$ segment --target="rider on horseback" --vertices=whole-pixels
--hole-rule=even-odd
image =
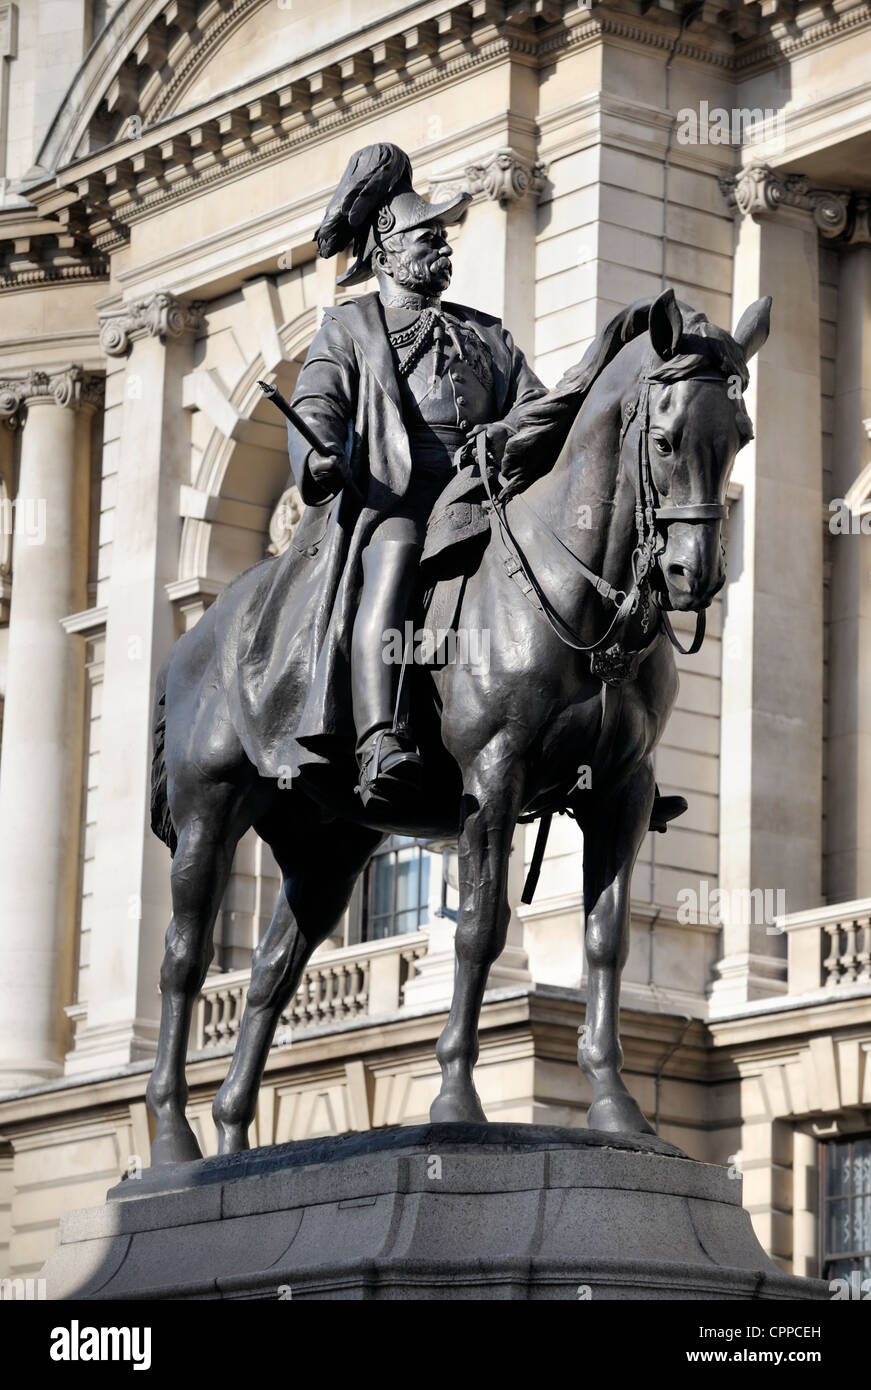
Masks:
[[[359,566],[356,584],[345,575],[326,601],[348,602],[349,589],[359,594],[350,641],[351,699],[360,773],[358,790],[364,805],[411,794],[420,786],[421,758],[398,699],[401,667],[386,661],[385,634],[403,628],[415,584],[427,523],[437,499],[452,476],[455,452],[485,428],[491,463],[497,467],[512,429],[512,412],[546,392],[498,320],[465,307],[441,302],[451,278],[451,253],[443,230],[463,217],[470,195],[463,193],[442,204],[431,204],[412,189],[409,157],[392,144],[366,146],[352,158],[317,233],[320,255],[330,257],[353,243],[356,261],[337,283],[354,286],[375,272],[380,291],[329,310],[301,371],[292,404],[322,446],[317,454],[291,422],[288,427],[291,463],[305,503],[324,506],[348,489],[346,527],[354,526],[360,544],[349,543],[344,562]],[[380,401],[376,419],[368,408],[361,430],[361,381],[370,374]]]

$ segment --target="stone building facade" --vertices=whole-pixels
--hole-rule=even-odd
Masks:
[[[871,1266],[866,1193],[871,1189],[871,745],[871,13],[863,0],[824,6],[807,0],[603,0],[12,0],[0,7],[0,513],[0,1274],[33,1274],[47,1255],[62,1211],[99,1202],[120,1171],[134,1174],[149,1150],[144,1088],[157,1034],[159,964],[170,911],[168,853],[149,831],[150,716],[154,677],[170,646],[242,569],[291,543],[300,503],[289,488],[284,429],[255,382],[273,379],[287,396],[343,265],[316,260],[312,230],[351,152],[376,138],[408,149],[421,190],[464,186],[474,199],[456,234],[453,298],[500,315],[550,386],[618,306],[666,286],[726,327],[760,294],[774,295],[772,334],[754,366],[748,404],[757,434],[735,466],[728,533],[729,574],[699,656],[679,659],[682,692],[655,763],[661,789],[686,794],[691,810],[665,837],[649,834],[634,877],[632,947],[622,999],[627,1081],[660,1133],[697,1158],[733,1165],[761,1240],[784,1268],[801,1274]],[[255,1126],[261,1143],[423,1119],[438,1086],[434,1049],[452,989],[452,860],[433,850],[397,842],[374,863],[338,935],[312,961],[271,1053]],[[534,904],[514,907],[507,950],[492,972],[482,1018],[478,1085],[490,1118],[582,1124],[588,1089],[574,1062],[585,991],[580,857],[576,826],[557,821]],[[215,1142],[208,1111],[238,1028],[251,953],[271,914],[278,876],[263,847],[248,836],[239,847],[191,1040],[191,1114],[207,1151]],[[518,830],[513,857],[514,903],[532,850],[532,830]]]

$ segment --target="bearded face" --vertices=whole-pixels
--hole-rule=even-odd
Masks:
[[[437,223],[397,234],[385,241],[383,248],[384,255],[383,270],[397,287],[430,297],[438,297],[447,289],[452,275],[451,252],[441,225]]]

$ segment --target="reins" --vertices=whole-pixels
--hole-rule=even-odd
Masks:
[[[493,494],[488,476],[486,454],[486,437],[483,431],[477,436],[478,467],[494,515],[509,553],[516,561],[530,591],[536,594],[537,607],[559,639],[573,650],[584,653],[595,653],[603,648],[618,626],[622,626],[637,610],[642,600],[642,587],[657,556],[657,525],[678,521],[704,523],[724,519],[728,512],[720,503],[692,503],[675,506],[660,506],[652,475],[649,447],[650,413],[650,386],[656,378],[645,374],[637,400],[625,406],[619,441],[621,454],[626,434],[634,419],[638,416],[639,429],[635,517],[637,544],[632,556],[633,585],[628,592],[616,588],[585,564],[521,493],[515,495],[542,530],[566,552],[584,577],[602,597],[614,604],[617,612],[605,631],[592,643],[584,644],[550,601],[528,563],[508,521],[506,500]],[[679,653],[689,656],[699,651],[705,636],[706,614],[704,608],[697,612],[696,629],[692,643],[684,649],[678,641],[664,606],[658,601],[657,606],[665,635]],[[726,382],[721,374],[694,374],[688,379]]]

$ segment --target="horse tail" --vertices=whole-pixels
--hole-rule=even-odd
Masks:
[[[151,812],[151,828],[155,835],[166,844],[174,856],[177,846],[177,835],[170,811],[167,790],[167,772],[165,758],[166,713],[165,706],[169,659],[168,657],[157,674],[152,727]]]

